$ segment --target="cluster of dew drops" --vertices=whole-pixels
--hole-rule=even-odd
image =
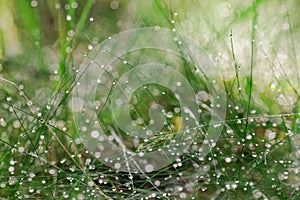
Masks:
[[[194,162],[195,171],[193,172],[200,175],[195,175],[195,179],[187,181],[182,186],[182,182],[178,181],[178,185],[171,187],[166,187],[166,193],[158,193],[164,197],[171,196],[175,194],[183,199],[188,197],[188,195],[192,193],[197,184],[198,179],[206,182],[217,185],[222,185],[215,195],[219,195],[228,191],[234,191],[240,188],[244,191],[251,190],[252,192],[253,198],[258,199],[262,198],[267,199],[266,195],[260,190],[255,181],[248,181],[242,182],[238,180],[234,180],[221,184],[220,181],[221,181],[220,177],[226,173],[230,165],[236,163],[240,155],[234,153],[230,155],[223,154],[220,148],[216,147],[218,154],[213,154],[207,158],[198,157],[199,161],[207,160],[212,163],[201,166]],[[274,144],[278,133],[275,132],[271,129],[266,128],[263,133],[265,138],[260,141],[264,144],[265,152],[256,152],[255,148],[261,144],[252,142],[256,136],[255,133],[248,134],[243,138],[239,140],[234,140],[234,132],[229,126],[225,131],[229,137],[230,143],[234,146],[242,147],[247,145],[252,153],[251,157],[254,159],[259,159],[263,160],[267,167],[267,156]],[[276,128],[277,124],[276,120],[263,118],[259,117],[255,117],[256,111],[252,109],[251,113],[254,117],[247,119],[240,119],[237,115],[234,121],[237,124],[244,124],[246,120],[250,123],[259,123],[262,127],[266,127],[268,123],[272,123],[272,127]],[[289,170],[284,170],[283,172],[271,178],[271,181],[277,181],[282,182],[289,179]],[[293,165],[293,160],[286,160],[282,159],[278,160],[275,159],[273,163],[281,165],[285,168]],[[170,179],[173,180],[180,180],[185,179],[184,174],[180,173],[175,175],[171,175],[164,179],[164,183]],[[228,105],[228,109],[238,113],[242,113],[242,106],[234,105],[236,106]],[[216,172],[209,175],[209,171],[215,168],[219,168],[217,163],[225,163],[226,168],[222,167]],[[180,162],[173,164],[172,167],[177,170],[183,165],[181,161]],[[153,187],[155,188],[160,186],[160,180],[153,180]],[[157,193],[153,193],[143,199],[149,199],[157,197]],[[292,183],[289,185],[297,191],[299,190],[299,185]],[[215,147],[217,141],[208,141],[204,140],[203,142],[210,143],[212,147]],[[205,192],[210,189],[203,185],[200,191]],[[200,91],[198,95],[208,95],[204,91]],[[195,143],[194,150],[201,151]],[[177,37],[174,37],[174,41],[181,44]],[[292,136],[291,132],[286,133],[287,137]],[[89,50],[93,50],[93,46],[89,44]],[[234,167],[230,168],[234,172],[238,172]],[[294,171],[297,175],[299,172],[299,168]],[[248,170],[244,167],[239,170],[246,171]],[[276,184],[272,184],[272,188],[277,188]],[[197,157],[197,152],[191,156],[193,157]],[[273,90],[274,84],[271,84],[271,90]],[[170,23],[175,24],[174,19]],[[175,27],[171,31],[176,32]],[[283,190],[279,186],[278,191]],[[284,145],[280,141],[279,145]],[[224,147],[228,149],[233,147]],[[177,16],[176,12],[173,16]],[[127,64],[126,60],[123,64]],[[240,92],[243,88],[239,88]],[[267,173],[271,173],[268,169]],[[204,176],[203,172],[207,173]],[[212,177],[216,180],[214,182]],[[245,130],[239,130],[242,132]],[[241,156],[244,157],[243,153]]]
[[[226,173],[227,168],[222,167],[214,173],[210,174],[209,171],[217,167],[218,163],[222,162],[228,165],[235,162],[237,158],[235,154],[229,155],[224,155],[220,149],[216,147],[218,154],[210,154],[207,158],[197,157],[197,153],[193,153],[192,157],[196,157],[200,162],[205,160],[209,161],[201,167],[198,163],[193,163],[195,177],[184,182],[179,180],[186,180],[185,172],[180,172],[174,175],[170,175],[162,179],[152,180],[148,175],[145,179],[149,181],[154,192],[149,192],[140,199],[148,199],[170,197],[175,194],[182,199],[187,198],[189,194],[193,192],[194,188],[197,187],[197,181],[201,180],[209,183],[215,180],[213,184],[220,185],[219,181],[222,174]],[[228,191],[233,191],[240,187],[244,190],[252,189],[254,198],[258,199],[262,198],[267,199],[264,193],[256,186],[254,181],[247,181],[242,185],[239,180],[225,182],[221,188],[214,194],[218,195]],[[12,158],[7,169],[10,175],[8,182],[0,182],[0,188],[4,188],[8,185],[13,185],[17,183],[17,177],[14,177],[18,162]],[[88,194],[93,194],[97,197],[96,190],[92,188],[96,182],[90,181],[83,177],[80,181],[87,181],[87,185],[91,188],[86,189],[77,195],[77,199],[83,199]],[[265,159],[268,153],[273,144],[268,143],[264,140],[266,151],[258,155],[254,150],[252,153],[253,158]],[[128,182],[124,185],[134,194],[138,193],[133,183],[133,176],[129,173]],[[109,185],[108,177],[105,173],[101,173],[97,178],[97,184],[102,185]],[[237,146],[242,145],[254,138],[256,134],[249,134],[239,141],[232,140]],[[93,170],[97,167],[93,165],[94,158],[86,158],[83,164],[86,170]],[[272,177],[271,180],[275,180],[284,181],[288,179],[289,171],[285,170],[276,177]],[[38,176],[33,172],[29,172],[25,170],[21,170],[28,182],[32,181]],[[51,167],[46,170],[49,175],[53,177],[62,172],[59,168]],[[45,136],[40,134],[38,149],[46,154],[49,152],[43,147]],[[270,129],[267,129],[264,134],[268,140],[272,140],[276,137],[276,133]],[[14,150],[22,154],[26,153],[26,147],[22,146],[16,143]],[[172,166],[175,170],[179,170],[183,165],[183,161],[179,158]],[[291,164],[292,160],[273,160],[284,167]],[[28,191],[30,194],[34,193],[38,194],[43,191],[29,186]],[[44,123],[41,112],[34,110],[40,123]],[[75,9],[79,6],[75,1],[71,5],[67,4],[64,7],[67,10],[71,7]],[[21,127],[19,120],[15,120],[12,125],[15,130]],[[226,132],[230,138],[234,138],[233,130],[227,127]],[[119,5],[117,1],[112,1],[110,5],[112,9],[117,9]],[[69,167],[70,174],[79,170],[74,164]],[[20,85],[18,88],[20,96],[24,97],[24,86]],[[4,118],[0,118],[0,126],[7,127],[8,125]],[[76,182],[76,178],[70,176],[66,178],[70,184]],[[234,106],[228,105],[228,107],[236,112],[240,110],[240,106]],[[64,158],[59,164],[72,163],[71,159]],[[159,189],[164,182],[171,183],[163,190]],[[38,7],[38,1],[32,0],[31,7]],[[112,188],[111,192],[124,192],[123,189]],[[27,105],[33,110],[33,103],[28,98]],[[259,143],[250,143],[248,147],[254,149]],[[203,185],[200,190],[203,192],[209,190],[208,186]],[[79,153],[77,154],[71,154],[71,157],[81,158],[83,156]],[[67,130],[63,121],[60,126],[64,132]],[[242,124],[244,119],[236,119],[236,124]],[[295,184],[291,186],[297,191],[299,191],[299,185]],[[70,194],[63,192],[63,198],[68,199]],[[74,31],[70,30],[68,33],[69,37],[74,36]],[[40,184],[46,185],[48,180],[42,179]],[[60,9],[62,6],[58,3],[54,5],[56,9]],[[211,143],[214,148],[217,141],[205,141]],[[12,97],[6,97],[7,103],[12,101]],[[269,121],[261,120],[263,127]],[[194,150],[201,152],[201,148],[199,149],[196,144]],[[80,139],[76,139],[75,144],[81,144]],[[32,157],[38,157],[34,153],[28,152]],[[115,181],[120,180],[120,176],[114,176]],[[65,19],[68,21],[72,20],[68,14]],[[82,188],[74,186],[75,191],[81,190]],[[4,107],[12,112],[12,106]],[[92,44],[87,47],[90,50],[94,49]],[[276,120],[272,124],[273,128],[277,126]],[[256,121],[250,117],[250,123]],[[295,173],[300,173],[299,169],[295,169]],[[246,171],[245,166],[240,169]],[[95,18],[90,18],[91,23]],[[255,109],[250,114],[255,114]],[[300,156],[299,150],[297,150],[298,156]],[[172,19],[172,24],[176,23]],[[90,154],[86,150],[85,154]],[[233,167],[231,171],[236,171]],[[202,90],[201,95],[205,94]],[[33,128],[32,133],[36,132]],[[177,16],[177,12],[173,15]],[[222,158],[220,162],[219,156]],[[111,168],[108,172],[112,172]],[[52,163],[54,167],[56,164]],[[71,51],[67,49],[65,51]],[[273,187],[276,187],[275,183]]]

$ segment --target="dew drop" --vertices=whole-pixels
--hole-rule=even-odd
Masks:
[[[119,8],[119,2],[115,0],[111,1],[110,5],[111,9],[116,10]]]
[[[95,130],[91,132],[91,137],[94,138],[98,138],[99,136],[99,132],[96,130]]]
[[[154,169],[153,165],[149,164],[145,166],[145,171],[148,172],[152,172]]]
[[[8,171],[12,173],[13,171],[14,173],[15,168],[12,166],[11,165],[8,169]]]
[[[75,9],[78,7],[78,3],[77,2],[73,2],[71,5],[72,8]]]
[[[61,7],[62,6],[58,3],[55,4],[55,9],[60,9]]]
[[[50,175],[52,175],[56,174],[56,170],[54,169],[50,169],[49,172]]]
[[[121,168],[121,164],[119,163],[115,163],[114,167],[117,169],[120,169]]]
[[[69,15],[67,15],[66,18],[67,21],[71,21],[72,19],[73,18]]]
[[[154,184],[157,186],[158,186],[162,183],[158,180],[155,180]]]
[[[227,157],[226,156],[225,161],[227,163],[229,163],[233,160],[231,158]]]
[[[36,0],[32,0],[34,1],[31,1],[31,6],[33,7],[37,7],[38,6],[38,2]]]
[[[284,23],[282,27],[283,29],[284,30],[288,30],[290,26],[289,27],[289,23],[285,22],[287,23]]]
[[[19,147],[18,150],[18,152],[23,153],[25,150],[25,148],[23,147]]]
[[[179,197],[182,199],[186,199],[187,195],[187,194],[183,192],[179,194]]]
[[[64,8],[66,9],[64,10],[69,10],[70,9],[70,5],[69,4],[65,4]]]
[[[89,44],[88,46],[88,50],[93,50],[93,48],[94,48],[92,44]]]
[[[254,190],[253,193],[253,198],[258,199],[262,197],[263,196],[262,192],[261,192],[258,190]]]
[[[89,181],[88,184],[88,186],[92,187],[93,185],[94,187],[94,182],[93,181]]]

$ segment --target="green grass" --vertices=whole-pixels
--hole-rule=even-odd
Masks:
[[[227,18],[220,20],[213,11],[220,1],[183,3],[156,0],[144,2],[132,0],[119,1],[119,9],[113,10],[110,6],[110,1],[77,1],[79,7],[73,6],[75,1],[52,1],[46,4],[39,1],[37,7],[33,8],[30,1],[17,1],[13,1],[15,22],[23,51],[20,55],[15,56],[7,55],[3,32],[0,28],[0,62],[1,66],[0,87],[0,197],[4,199],[261,199],[299,199],[299,148],[300,136],[299,65],[297,55],[299,51],[299,17],[296,11],[300,5],[295,1],[288,1],[285,12],[278,14],[276,25],[263,11],[265,7],[272,5],[275,10],[280,8],[280,1],[248,1],[244,3],[230,2],[233,8],[232,14]],[[148,152],[150,148],[154,150],[167,146],[180,130],[187,137],[189,132],[182,129],[180,113],[173,112],[180,103],[170,89],[156,84],[148,84],[146,88],[138,88],[130,100],[130,111],[133,119],[143,118],[141,126],[150,125],[149,109],[152,102],[162,104],[168,113],[172,111],[172,116],[167,119],[162,131],[136,143],[133,138],[115,124],[111,111],[113,84],[124,73],[141,64],[156,62],[172,66],[182,74],[193,88],[194,92],[209,95],[209,86],[218,93],[222,84],[226,91],[226,120],[211,125],[211,102],[208,97],[198,104],[201,114],[191,148],[174,162],[156,171],[146,173],[142,170],[122,172],[103,164],[80,141],[80,133],[73,117],[72,93],[80,79],[76,71],[86,57],[92,60],[95,53],[89,50],[116,33],[133,28],[158,26],[180,31],[201,44],[212,57],[222,73],[222,79],[216,79],[209,73],[201,77],[195,71],[195,58],[186,59],[183,53],[181,57],[156,49],[145,49],[138,52],[131,52],[114,59],[112,72],[105,66],[106,84],[99,84],[95,98],[101,100],[97,114],[99,123],[107,136],[114,132],[126,147],[135,152]],[[200,147],[205,140],[209,127],[217,127],[220,123],[223,127],[221,135],[217,141],[209,141],[211,145],[209,154],[202,156]],[[181,52],[188,50],[185,43],[174,43]],[[280,23],[285,24],[289,28],[276,32]],[[46,24],[41,15],[47,15],[53,21]],[[285,51],[288,62],[280,58]],[[191,30],[186,24],[187,19],[193,25]],[[60,3],[61,9],[54,9],[55,3]],[[136,41],[126,41],[126,45],[134,45]],[[117,50],[108,52],[113,56]],[[262,33],[271,35],[266,38]],[[268,72],[269,78],[262,73]],[[179,35],[174,31],[174,37]],[[201,20],[202,27],[198,27]],[[64,9],[67,4],[70,8]]]

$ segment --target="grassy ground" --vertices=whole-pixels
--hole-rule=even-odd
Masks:
[[[132,0],[112,1],[82,0],[40,1],[0,1],[0,196],[4,199],[272,199],[299,199],[300,142],[299,59],[299,2],[291,0],[285,1],[258,0],[237,2],[207,1],[142,1]],[[195,71],[194,52],[188,52],[179,56],[159,49],[142,49],[116,57],[116,53],[134,46],[139,37],[121,42],[110,52],[115,61],[105,68],[102,80],[106,83],[98,86],[92,105],[97,107],[97,118],[105,136],[116,135],[113,144],[123,146],[136,153],[154,151],[160,148],[168,148],[176,134],[190,135],[185,129],[185,119],[181,117],[182,111],[176,112],[180,102],[170,88],[155,84],[149,84],[136,90],[130,100],[130,114],[134,122],[140,123],[139,128],[151,124],[148,112],[153,103],[158,103],[165,108],[167,119],[161,131],[145,139],[134,138],[116,125],[110,107],[113,103],[110,91],[114,89],[113,82],[118,80],[125,73],[136,66],[147,63],[159,63],[175,68],[186,79],[196,95],[200,116],[190,148],[167,166],[148,173],[135,167],[122,171],[101,162],[82,140],[84,129],[76,124],[76,116],[83,116],[84,112],[78,112],[72,103],[73,92],[81,81],[77,70],[86,64],[85,59],[102,54],[94,49],[104,41],[122,31],[138,28],[158,27],[170,29],[175,34],[169,41],[181,52],[187,50],[184,41],[178,44],[178,32],[188,36],[201,45],[211,58],[220,72],[221,77],[209,70],[204,71],[206,77]],[[227,118],[217,123],[211,123],[214,98],[225,90],[224,102]],[[217,141],[204,140],[210,131],[220,126],[223,130]],[[203,155],[201,145],[209,142],[209,154]],[[109,152],[104,152],[99,156],[109,155],[108,162],[115,162]],[[164,40],[160,40],[162,47],[170,44]],[[84,124],[90,124],[89,119],[84,117]],[[130,81],[139,79],[134,76]]]

